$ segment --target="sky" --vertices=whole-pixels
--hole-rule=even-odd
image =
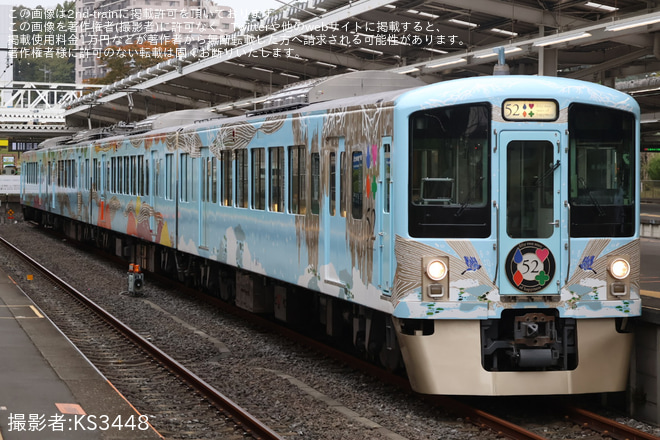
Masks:
[[[276,9],[290,2],[292,0],[214,0],[214,3],[221,6],[228,6],[234,9],[236,16],[235,24],[240,27],[246,20],[248,13],[255,12],[264,11],[268,9]],[[21,5],[32,8],[37,6],[41,6],[45,8],[50,8],[54,7],[59,3],[63,3],[65,0],[17,0],[10,2],[7,0],[0,0],[0,4]]]

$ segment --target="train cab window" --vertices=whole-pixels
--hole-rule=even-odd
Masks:
[[[635,148],[635,126],[633,114],[625,111],[583,104],[574,104],[569,107],[568,115],[569,135],[569,173],[570,233],[572,237],[628,237],[633,235],[636,227],[635,216],[635,166],[638,160]]]
[[[222,177],[221,192],[222,204],[225,206],[232,206],[233,202],[233,195],[232,191],[233,189],[232,176],[233,178],[232,169],[232,151],[221,151],[222,171]]]
[[[319,215],[320,195],[320,157],[319,153],[312,153],[311,156],[311,210],[312,214]]]
[[[274,147],[269,149],[269,178],[270,182],[269,195],[269,210],[275,212],[284,212],[284,174],[285,170],[284,165],[284,147]]]
[[[335,216],[336,210],[336,153],[332,152],[329,155],[329,194],[329,212],[331,216]]]
[[[363,153],[361,152],[352,152],[351,195],[351,214],[354,219],[361,219],[363,215]]]
[[[306,153],[307,151],[305,146],[293,146],[289,148],[289,205],[290,213],[295,214],[306,214],[306,203],[307,199],[306,192]]]
[[[247,208],[248,206],[248,161],[247,150],[243,149],[244,150],[237,150],[235,154],[236,170],[236,207]]]
[[[410,143],[409,158],[409,234],[414,237],[451,238],[484,238],[491,235],[491,212],[489,203],[490,183],[490,131],[491,109],[488,103],[476,103],[423,110],[413,113],[409,120]]]
[[[252,150],[252,209],[265,210],[265,172],[266,168],[265,157],[265,148],[257,148]]]

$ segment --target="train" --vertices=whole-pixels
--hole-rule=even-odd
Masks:
[[[25,218],[58,229],[79,240],[93,242],[131,260],[148,271],[162,271],[252,312],[265,314],[293,326],[306,326],[391,370],[404,369],[414,391],[425,394],[501,396],[506,395],[552,395],[614,392],[626,390],[635,316],[640,316],[639,162],[640,110],[634,98],[602,85],[559,77],[492,75],[430,83],[391,72],[368,71],[304,81],[249,104],[251,108],[238,116],[223,116],[212,109],[182,111],[152,116],[138,123],[91,130],[45,141],[38,149],[23,153],[20,194]]]

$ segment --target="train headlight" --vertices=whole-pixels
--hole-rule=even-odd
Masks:
[[[610,263],[609,270],[610,274],[615,278],[619,280],[623,280],[623,279],[627,278],[630,273],[630,265],[628,261],[622,258],[617,258]]]
[[[427,276],[432,280],[439,281],[445,278],[447,274],[447,267],[445,263],[439,260],[432,260],[427,264],[426,269]]]

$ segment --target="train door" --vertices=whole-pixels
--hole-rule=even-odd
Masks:
[[[107,156],[104,153],[101,157],[99,176],[99,181],[97,182],[98,188],[98,212],[97,225],[100,220],[105,220],[105,211],[104,211],[106,199],[106,193],[109,189],[110,176],[108,160]]]
[[[560,133],[555,131],[502,131],[499,136],[500,155],[499,202],[499,276],[502,295],[559,295],[561,243],[561,192]]]
[[[345,141],[343,137],[328,139],[336,144],[336,148],[331,148],[328,154],[328,166],[329,192],[328,209],[323,213],[327,220],[323,226],[325,237],[324,242],[325,268],[324,279],[325,283],[345,289],[347,284],[339,279],[339,275],[344,267],[340,265],[345,261],[346,243],[345,237],[347,204],[345,199],[346,195],[345,181],[346,167]]]
[[[209,156],[209,151],[208,147],[202,147],[198,167],[200,168],[195,172],[199,176],[198,183],[198,194],[200,194],[198,206],[198,211],[200,215],[198,217],[198,243],[200,248],[204,249],[208,249],[207,244],[207,225],[210,195],[209,186],[209,172],[210,172],[208,160]]]
[[[56,205],[55,200],[56,202],[56,193],[55,186],[57,173],[56,172],[56,163],[57,163],[54,159],[53,161],[49,161],[48,166],[48,189],[51,193],[48,195],[49,209],[50,212],[55,212]]]
[[[153,212],[157,212],[156,202],[156,198],[160,196],[159,187],[159,178],[160,164],[157,150],[152,150],[148,161],[149,165],[147,168],[146,173],[147,177],[146,188],[148,195],[147,201],[152,208]],[[155,226],[155,217],[153,214],[149,216],[149,228],[152,233],[152,240],[154,236]]]
[[[379,158],[380,175],[378,181],[378,191],[380,208],[377,205],[379,224],[378,238],[377,240],[379,247],[377,255],[379,256],[380,273],[379,286],[382,292],[389,295],[390,290],[392,260],[392,226],[390,212],[391,214],[391,178],[390,159],[391,137],[383,137],[381,144]]]
[[[44,200],[44,191],[48,191],[47,190],[48,185],[43,180],[45,176],[43,175],[44,165],[42,159],[40,159],[38,164],[39,166],[37,171],[38,175],[38,191],[39,201]]]

